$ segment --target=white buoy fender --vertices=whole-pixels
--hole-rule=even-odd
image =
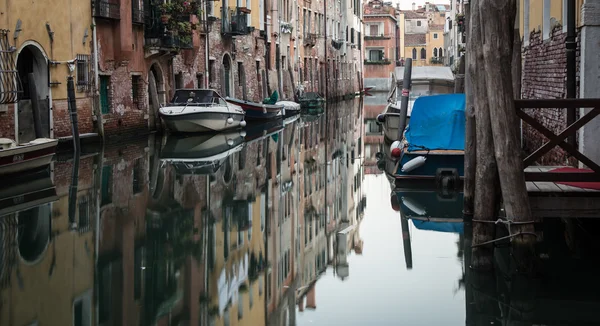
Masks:
[[[390,149],[393,150],[395,148],[400,148],[401,146],[401,142],[398,140],[397,140],[393,142]]]
[[[409,198],[405,197],[402,197],[402,203],[409,209],[416,214],[420,216],[424,216],[426,214],[426,210],[423,208],[418,204]]]
[[[234,140],[232,139],[228,139],[227,142],[228,145],[231,146],[234,144]]]
[[[240,133],[241,138],[242,137],[245,137],[246,135],[246,131],[242,130]]]
[[[229,117],[229,119],[228,117],[226,121],[227,123],[228,124],[232,124],[234,120],[232,119],[234,118]]]
[[[240,122],[240,126],[242,127],[245,127],[247,124],[245,120],[243,120]]]
[[[426,156],[419,156],[405,163],[402,167],[401,171],[404,172],[409,172],[425,164],[426,160]]]

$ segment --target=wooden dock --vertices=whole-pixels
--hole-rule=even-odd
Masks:
[[[526,184],[529,195],[532,212],[535,218],[545,218],[549,217],[566,218],[593,218],[600,217],[600,191],[596,190],[576,187],[562,184],[557,182],[545,181],[528,181]],[[525,173],[548,173],[552,170],[563,167],[553,166],[530,166],[525,169]]]

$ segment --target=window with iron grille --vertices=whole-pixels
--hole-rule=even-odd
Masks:
[[[139,75],[132,75],[132,89],[131,87],[133,106],[136,108],[141,109],[143,105],[144,101],[144,96],[143,98],[144,90],[144,86],[142,82],[142,77]]]
[[[92,85],[91,78],[92,75],[91,70],[91,55],[77,54],[76,58],[77,72],[77,87],[79,91],[87,91],[91,89],[91,83]]]
[[[80,233],[84,233],[90,230],[90,204],[89,197],[90,196],[86,195],[78,198],[78,209],[79,213],[78,220],[78,230]]]

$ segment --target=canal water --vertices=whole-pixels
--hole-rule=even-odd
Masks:
[[[460,217],[461,195],[426,191],[394,190],[384,164],[378,165],[374,156],[384,147],[361,98],[330,105],[325,113],[247,126],[246,130],[207,136],[154,136],[99,148],[85,148],[79,157],[62,152],[47,170],[32,172],[4,185],[0,191],[0,325],[441,325],[542,324],[579,325],[598,324],[598,244],[593,234],[595,220],[548,220],[538,225],[537,272],[523,276],[507,245],[500,243],[493,249],[494,269],[486,272],[470,270],[472,227]]]

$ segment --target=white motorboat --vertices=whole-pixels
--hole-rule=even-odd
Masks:
[[[0,175],[4,175],[14,173],[18,173],[42,167],[50,164],[55,153],[59,140],[46,138],[39,138],[23,144],[18,144],[11,140],[4,138],[0,138]]]
[[[295,115],[299,114],[301,108],[300,104],[292,101],[280,101],[276,102],[276,105],[282,105],[283,107],[283,114],[286,118]]]
[[[244,127],[246,123],[244,118],[245,114],[244,110],[239,106],[228,102],[215,91],[211,89],[181,89],[176,91],[172,101],[165,106],[159,109],[159,114],[169,130],[176,132],[216,132],[228,129]]]

